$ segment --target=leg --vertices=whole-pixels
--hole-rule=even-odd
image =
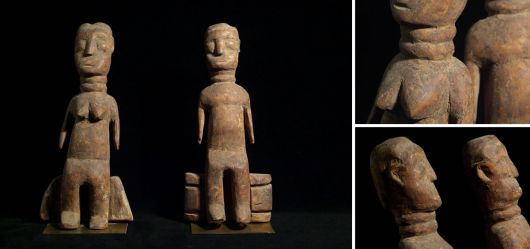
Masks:
[[[220,158],[216,157],[214,153],[209,151],[208,153],[206,165],[206,192],[207,214],[207,222],[213,224],[219,224],[223,223],[226,219],[224,202],[223,179],[223,172],[224,170],[221,164],[218,163]]]
[[[60,221],[62,229],[75,229],[79,228],[80,224],[79,190],[79,188],[82,182],[80,169],[79,160],[67,158],[63,172],[61,180],[61,193],[60,197],[61,205],[61,210]]]
[[[249,172],[248,161],[245,154],[244,156],[244,160],[241,160],[239,165],[232,170],[232,177],[231,181],[233,193],[233,197],[235,212],[235,221],[238,225],[243,226],[251,222],[251,214],[250,177]]]
[[[109,206],[110,196],[110,166],[108,160],[90,160],[91,165],[89,181],[90,185],[90,215],[89,229],[106,229],[108,226]]]

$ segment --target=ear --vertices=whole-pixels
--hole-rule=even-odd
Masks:
[[[494,167],[490,162],[483,162],[481,163],[475,167],[475,170],[478,177],[481,181],[487,183],[491,182],[491,177],[492,175],[491,168]]]
[[[389,175],[392,180],[401,186],[405,185],[404,184],[399,173],[400,169],[402,166],[400,161],[396,159],[392,159],[390,162],[389,169]]]

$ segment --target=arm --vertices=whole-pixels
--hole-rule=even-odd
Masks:
[[[377,123],[377,121],[381,120],[383,112],[381,109],[377,108],[378,107],[374,104],[372,107],[372,108],[367,121],[367,124],[372,124]]]
[[[201,99],[200,101],[199,99],[198,112],[198,143],[201,144],[202,142],[204,125],[205,121],[205,109]]]
[[[64,144],[67,134],[68,125],[70,120],[70,111],[71,101],[68,106],[66,111],[62,126],[60,133],[59,142],[59,149],[61,149],[63,148]]]
[[[464,59],[465,64],[470,77],[468,87],[466,87],[467,91],[471,91],[471,99],[469,104],[467,108],[469,109],[467,117],[465,117],[465,123],[475,123],[477,118],[477,114],[480,86],[480,72],[482,65],[485,51],[484,46],[484,36],[482,35],[484,30],[484,22],[480,21],[471,27],[467,34],[466,39]]]
[[[252,116],[250,104],[249,102],[248,104],[244,106],[244,120],[246,129],[248,133],[250,143],[253,144],[255,143],[254,133],[253,126]]]
[[[473,91],[473,104],[472,102],[474,109],[474,117],[473,119],[475,122],[477,113],[478,102],[480,87],[480,69],[479,64],[478,64],[471,60],[467,61],[466,60],[466,65],[470,74],[472,87]]]
[[[403,79],[403,69],[401,63],[403,59],[401,54],[398,54],[390,61],[385,71],[381,82],[371,111],[368,119],[367,123],[380,123],[384,110],[393,110],[395,105],[398,101],[398,97]]]
[[[116,150],[119,150],[120,144],[120,123],[118,107],[116,102],[113,98],[112,113],[111,122],[111,126],[113,137],[114,145]]]
[[[453,76],[450,89],[449,101],[449,123],[463,124],[470,123],[474,123],[476,116],[476,108],[474,104],[475,98],[474,89],[471,78],[469,75],[467,68],[462,65],[461,70],[456,72],[452,72]]]

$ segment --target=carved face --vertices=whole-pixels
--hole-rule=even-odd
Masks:
[[[486,0],[486,8],[488,12],[499,13],[507,13],[516,12],[519,10],[527,9],[530,8],[530,0]]]
[[[397,22],[402,23],[421,25],[437,26],[447,24],[454,23],[462,11],[467,0],[390,0],[390,4],[393,16]]]
[[[485,203],[487,208],[490,210],[502,209],[516,203],[523,193],[517,181],[518,173],[517,169],[509,157],[505,147],[499,140],[493,141],[483,141],[487,144],[476,151],[475,159],[470,163],[473,163],[470,174],[474,181],[479,186],[475,186],[481,198]]]
[[[371,160],[372,174],[382,204],[396,214],[405,214],[417,212],[428,212],[436,210],[441,204],[441,199],[433,182],[436,180],[436,175],[429,162],[424,152],[420,147],[404,137],[398,137],[386,141],[376,147],[372,153]]]
[[[395,200],[398,202],[402,202],[402,204],[396,203],[400,213],[405,213],[417,211],[435,211],[441,204],[441,199],[433,182],[436,180],[436,175],[427,159],[425,154],[421,148],[417,148],[414,152],[413,150],[410,155],[403,159],[402,165],[398,166],[396,170],[390,170],[389,179],[396,189],[396,194],[395,196],[402,200]]]
[[[236,70],[238,63],[238,57],[240,46],[240,42],[237,33],[230,29],[215,29],[217,30],[208,31],[205,42],[206,50],[206,55],[209,68],[216,70]]]
[[[107,75],[110,69],[111,61],[111,57],[114,47],[113,39],[111,35],[103,30],[95,28],[94,29],[88,28],[79,31],[76,39],[75,50],[75,62],[79,73],[83,75],[96,76],[102,76]]]

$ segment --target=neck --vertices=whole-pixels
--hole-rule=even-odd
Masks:
[[[220,82],[227,83],[235,83],[236,78],[235,77],[235,70],[221,70],[217,71],[215,70],[211,70],[210,75],[211,75],[210,80],[212,84],[215,83],[222,83]]]
[[[395,218],[396,222],[399,226],[399,231],[402,238],[411,237],[429,234],[436,232],[438,227],[436,219],[436,215],[434,211],[430,212],[426,212],[414,213],[397,216]]]
[[[492,210],[487,214],[486,219],[488,222],[492,224],[504,221],[510,220],[517,216],[521,214],[521,210],[519,206],[517,204],[513,204],[509,206],[501,209]]]
[[[80,84],[81,82],[80,88],[81,92],[106,92],[107,90],[106,84],[107,82],[107,76],[88,76],[90,77],[81,76],[80,79]]]
[[[453,39],[456,34],[456,28],[453,24],[435,27],[414,25],[410,24],[401,24],[401,30],[400,49],[401,53],[408,55],[415,58],[434,60],[441,60],[451,58],[454,52],[454,48]]]

